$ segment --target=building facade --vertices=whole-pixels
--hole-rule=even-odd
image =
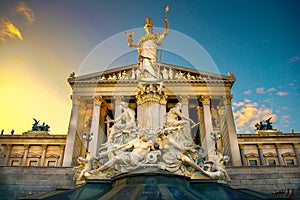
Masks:
[[[65,146],[67,135],[50,135],[49,133],[40,131],[36,132],[32,131],[28,131],[21,134],[16,135],[6,134],[0,135],[1,152],[0,163],[5,166],[37,166],[58,167],[62,167]]]
[[[196,144],[200,144],[204,149],[208,156],[216,154],[214,150],[224,151],[224,155],[231,156],[231,165],[240,166],[241,162],[236,134],[236,130],[231,105],[231,88],[236,79],[233,75],[225,76],[167,64],[158,63],[161,70],[162,78],[159,82],[152,84],[140,81],[137,64],[109,70],[102,72],[76,77],[70,77],[68,80],[73,90],[72,97],[73,107],[69,127],[63,166],[72,166],[76,163],[76,159],[81,156],[82,148],[86,142],[82,139],[84,135],[93,133],[93,138],[89,144],[89,151],[96,155],[101,144],[105,143],[107,139],[110,124],[106,122],[107,117],[114,119],[121,114],[120,102],[124,101],[130,105],[128,106],[136,111],[136,118],[139,126],[155,131],[163,126],[165,114],[179,101],[182,105],[182,113],[186,116],[194,121],[198,126],[192,129],[192,135]],[[211,139],[212,135],[220,135],[220,139],[215,145],[215,141]],[[150,107],[156,111],[147,116]]]
[[[290,133],[283,133],[279,131],[275,130],[260,130],[253,134],[237,134],[240,152],[243,167],[244,166],[262,166],[266,165],[270,166],[279,165],[300,165],[300,134]]]

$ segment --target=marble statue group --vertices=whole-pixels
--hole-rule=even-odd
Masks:
[[[140,168],[149,169],[157,169],[164,170],[171,173],[191,177],[213,178],[228,181],[230,180],[225,169],[225,163],[230,159],[219,152],[215,160],[211,160],[205,161],[206,157],[205,153],[202,148],[194,143],[191,133],[191,129],[197,125],[195,122],[181,112],[183,105],[179,102],[165,114],[164,119],[159,118],[155,111],[164,99],[164,87],[163,80],[173,76],[170,71],[165,70],[160,71],[157,61],[158,46],[162,43],[164,37],[168,32],[169,25],[167,16],[168,8],[166,8],[166,15],[164,19],[165,27],[163,32],[157,33],[153,33],[153,24],[150,18],[146,18],[146,23],[144,27],[146,35],[142,36],[138,44],[133,44],[133,37],[134,33],[125,33],[128,40],[128,46],[137,48],[138,54],[139,73],[135,72],[134,75],[140,76],[140,82],[137,88],[137,99],[144,108],[144,123],[140,124],[137,120],[135,111],[124,102],[120,104],[121,110],[121,114],[113,119],[107,117],[106,121],[113,124],[109,129],[106,142],[100,145],[98,156],[92,155],[88,151],[85,157],[79,157],[77,161],[79,165],[75,168],[76,172],[73,178],[78,184],[88,178],[109,178],[122,173],[131,172]],[[189,79],[193,79],[190,74]],[[160,120],[158,124],[154,122]]]
[[[219,152],[217,159],[214,161],[204,161],[205,156],[202,148],[194,143],[190,132],[191,126],[195,124],[192,120],[185,116],[181,112],[181,103],[177,103],[166,115],[163,128],[156,130],[154,137],[149,138],[150,131],[146,129],[139,127],[136,122],[135,115],[135,111],[122,102],[122,114],[115,120],[107,119],[115,124],[110,129],[107,142],[101,145],[99,157],[97,157],[88,152],[85,158],[81,157],[77,159],[79,166],[75,167],[77,171],[74,177],[75,181],[79,182],[88,177],[92,177],[109,178],[118,174],[132,171],[139,168],[155,167],[173,173],[190,177],[195,176],[202,176],[219,179],[226,181],[230,180],[225,169],[225,163],[230,159],[226,156],[224,156]]]

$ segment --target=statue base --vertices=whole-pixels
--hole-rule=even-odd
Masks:
[[[22,135],[26,135],[30,136],[33,135],[31,136],[42,135],[50,135],[48,131],[26,131],[28,132],[23,132]]]
[[[114,177],[110,180],[92,179],[86,181],[86,184],[71,190],[66,191],[58,194],[49,193],[48,195],[44,193],[42,194],[44,198],[54,197],[57,199],[82,199],[97,199],[101,200],[110,199],[183,199],[187,200],[204,199],[261,199],[262,195],[266,199],[273,199],[274,196],[253,191],[238,189],[234,189],[225,184],[220,183],[218,180],[206,179],[207,180],[199,179],[191,179],[187,177],[173,174],[160,170],[154,170],[150,172],[147,172],[142,169],[134,172],[119,175]],[[31,196],[25,199],[38,199],[37,196]]]

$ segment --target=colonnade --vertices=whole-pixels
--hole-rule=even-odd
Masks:
[[[199,128],[200,142],[202,147],[208,155],[215,155],[215,144],[211,137],[211,133],[217,130],[220,132],[221,140],[227,141],[226,145],[223,141],[222,148],[227,150],[223,154],[231,156],[231,165],[241,165],[241,163],[235,125],[231,105],[231,95],[219,96],[214,98],[220,99],[220,106],[219,110],[224,110],[224,112],[219,112],[220,127],[218,128],[214,127],[211,109],[211,103],[212,97],[208,95],[197,97],[193,97],[181,95],[177,98],[174,96],[163,97],[156,99],[158,103],[156,117],[152,119],[158,122],[153,124],[149,118],[154,116],[144,116],[146,112],[146,106],[139,99],[135,99],[136,105],[137,121],[143,125],[141,126],[147,128],[151,127],[157,128],[162,127],[165,114],[166,115],[168,100],[176,98],[180,102],[182,103],[182,113],[189,118],[189,103],[193,98],[193,100],[197,99],[198,118],[196,123],[199,123]],[[105,124],[105,120],[107,113],[107,105],[105,101],[108,99],[112,102],[114,110],[114,117],[118,116],[121,112],[120,103],[123,101],[128,101],[130,97],[122,96],[113,96],[105,97],[98,96],[89,98],[93,100],[93,112],[91,118],[92,119],[90,129],[93,134],[93,138],[90,142],[88,151],[92,152],[93,155],[98,155],[98,149],[102,143],[106,142]],[[79,119],[80,101],[82,99],[86,99],[87,97],[79,98],[81,97],[72,97],[72,102],[73,102],[67,140],[63,166],[69,166],[74,165],[77,158],[80,151],[76,150],[76,138],[81,136],[78,130]],[[86,141],[80,140],[84,143]]]

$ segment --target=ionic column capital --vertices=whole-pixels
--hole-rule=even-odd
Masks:
[[[200,97],[200,101],[201,101],[203,105],[210,105],[210,96],[209,95],[205,95]]]
[[[29,148],[29,144],[25,144],[24,146],[25,150],[28,150]]]
[[[263,148],[263,144],[257,144],[258,149],[262,149]]]
[[[180,103],[184,104],[188,104],[189,100],[189,96],[179,96],[179,99]]]
[[[231,104],[231,100],[233,97],[233,95],[229,94],[227,94],[223,96],[224,105],[230,105]]]
[[[71,98],[73,105],[78,106],[79,106],[80,102],[80,96],[75,96],[71,95]]]
[[[94,105],[96,105],[100,106],[104,101],[105,100],[101,97],[103,96],[96,96],[92,99],[94,100]]]
[[[47,146],[46,144],[43,144],[42,147],[43,150],[46,150]]]

